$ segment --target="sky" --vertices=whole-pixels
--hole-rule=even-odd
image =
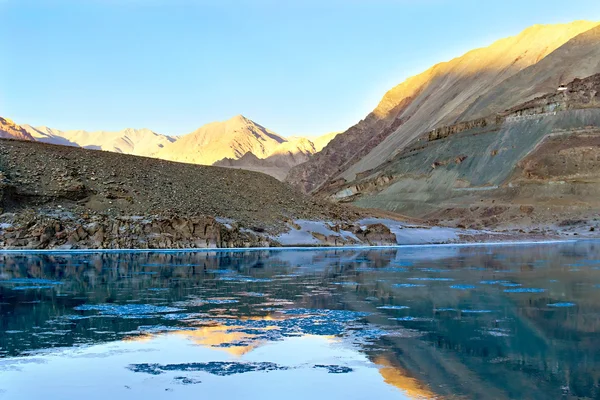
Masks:
[[[127,127],[148,128],[160,133],[174,135],[188,133],[209,122],[226,120],[240,113],[283,136],[302,135],[309,136],[347,129],[372,111],[387,90],[438,62],[445,61],[504,37],[515,35],[530,25],[567,22],[583,19],[600,21],[600,0],[332,0],[0,0],[0,47],[4,53],[0,67],[0,115],[22,124],[43,125],[58,129],[119,130]]]

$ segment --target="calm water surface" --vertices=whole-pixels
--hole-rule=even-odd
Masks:
[[[261,399],[600,399],[600,241],[520,246],[458,247],[431,247],[366,250],[299,250],[187,253],[59,254],[0,254],[0,399]]]

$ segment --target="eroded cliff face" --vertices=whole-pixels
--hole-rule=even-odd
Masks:
[[[277,243],[251,232],[243,232],[237,225],[223,224],[211,217],[196,217],[192,218],[141,216],[132,217],[82,216],[75,218],[67,214],[41,215],[30,212],[26,213],[3,215],[0,227],[0,247],[6,249],[179,249],[249,247],[268,247]]]

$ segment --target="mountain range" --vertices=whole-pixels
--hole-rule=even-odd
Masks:
[[[181,136],[169,136],[156,133],[149,129],[138,129],[128,128],[117,132],[73,130],[63,131],[43,126],[18,125],[7,119],[0,119],[0,137],[42,142],[50,144],[71,146],[95,150],[100,150],[194,164],[209,165],[215,164],[220,166],[253,170],[266,173],[283,181],[291,167],[307,161],[311,156],[322,149],[336,134],[328,134],[311,139],[300,137],[284,138],[242,115],[238,115],[226,121],[209,123],[189,134]]]

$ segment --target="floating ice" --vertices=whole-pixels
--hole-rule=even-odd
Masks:
[[[468,290],[475,289],[476,287],[472,285],[453,285],[449,288],[460,290]]]
[[[559,303],[555,303],[547,304],[548,307],[562,308],[565,307],[573,307],[577,305],[575,303],[567,302],[561,302]]]

